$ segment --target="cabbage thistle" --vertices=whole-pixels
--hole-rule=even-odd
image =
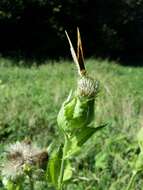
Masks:
[[[79,75],[77,83],[77,88],[74,93],[70,93],[68,97],[62,105],[57,118],[57,122],[60,130],[64,136],[63,140],[63,145],[60,146],[58,150],[54,151],[48,164],[47,175],[48,179],[57,190],[63,190],[64,181],[70,178],[69,174],[72,175],[72,171],[69,168],[71,168],[70,165],[69,158],[75,155],[81,148],[84,143],[97,131],[106,126],[106,124],[99,126],[95,128],[92,124],[94,115],[94,104],[95,98],[98,93],[98,86],[99,88],[98,82],[88,75],[85,68],[81,40],[80,36],[79,29],[77,29],[77,52],[76,54],[72,44],[67,32],[66,33],[70,46],[71,53],[74,61],[77,67],[78,73]],[[66,172],[68,167],[68,176],[67,177]]]
[[[73,47],[70,39],[67,33],[66,31],[66,33],[70,46],[72,56],[75,63],[78,69],[79,78],[77,82],[77,89],[73,96],[70,92],[70,94],[67,99],[63,104],[60,111],[57,119],[59,127],[68,135],[69,135],[79,129],[86,127],[91,124],[94,114],[94,102],[96,95],[97,97],[98,90],[99,84],[98,86],[98,81],[94,80],[91,76],[90,78],[87,73],[85,68],[83,55],[82,46],[79,30],[77,28],[77,40],[78,38],[77,45],[77,56],[76,54]]]

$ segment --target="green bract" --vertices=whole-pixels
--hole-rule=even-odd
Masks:
[[[58,115],[58,117],[57,119],[59,127],[63,129],[65,131],[71,131],[74,129],[76,129],[84,127],[89,124],[93,115],[94,100],[93,99],[89,100],[88,99],[83,97],[80,97],[76,96],[78,97],[74,97],[68,102],[64,102]]]
[[[63,104],[58,115],[57,120],[59,127],[63,129],[66,132],[73,132],[74,130],[75,129],[79,129],[88,126],[91,122],[93,118],[94,114],[94,98],[96,94],[95,92],[97,92],[97,82],[93,81],[94,80],[86,77],[82,77],[79,81],[78,85],[77,94],[72,97],[68,98]]]

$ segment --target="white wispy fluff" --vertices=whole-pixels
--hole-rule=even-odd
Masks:
[[[19,154],[17,155],[21,155],[21,159],[25,162],[29,162],[33,160],[31,159],[38,154],[41,153],[41,149],[39,149],[39,148],[35,146],[30,144],[31,143],[19,142],[14,143],[16,144],[11,144],[6,148],[6,152],[7,152],[9,156],[15,155]]]
[[[23,172],[23,167],[25,164],[29,164],[31,165],[35,164],[35,158],[39,153],[40,155],[41,151],[42,150],[35,146],[33,146],[29,143],[23,142],[17,142],[14,144],[10,144],[6,149],[7,158],[4,163],[2,169],[2,176],[4,176],[8,178],[14,179],[18,176],[23,175],[24,171]]]
[[[12,160],[8,161],[10,160],[5,161],[5,162],[2,169],[2,176],[6,177],[6,178],[14,180],[15,179],[19,176],[22,176],[23,174],[23,163],[21,159],[17,160],[19,159],[15,160]]]

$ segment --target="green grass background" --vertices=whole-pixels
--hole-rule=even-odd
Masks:
[[[139,152],[136,136],[140,128],[143,127],[143,68],[137,67],[124,67],[114,62],[110,62],[106,60],[87,59],[86,66],[91,76],[100,81],[100,91],[95,104],[95,118],[94,125],[97,126],[103,123],[109,123],[108,127],[99,132],[90,139],[83,147],[81,153],[71,160],[73,169],[73,178],[68,182],[67,190],[120,190],[125,188],[131,175],[134,161]],[[56,139],[57,143],[61,140],[57,127],[56,118],[61,105],[68,95],[69,91],[76,88],[77,72],[75,66],[72,62],[62,60],[58,62],[48,61],[38,66],[33,62],[30,67],[25,67],[21,65],[25,62],[14,62],[1,58],[0,61],[0,154],[2,154],[5,145],[28,137],[42,147],[47,147],[52,141]],[[143,184],[143,173],[136,178],[136,184],[133,189],[142,190]],[[37,185],[37,189],[48,189],[46,187]],[[0,185],[1,190],[3,185]]]

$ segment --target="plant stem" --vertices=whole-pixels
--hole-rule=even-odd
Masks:
[[[138,172],[137,171],[133,172],[133,173],[131,177],[127,187],[126,190],[131,190],[131,188],[133,184],[135,178]]]
[[[30,190],[34,190],[34,181],[33,183],[32,173],[30,176],[29,174],[29,178]]]
[[[63,190],[63,181],[64,171],[65,159],[67,147],[68,141],[67,137],[65,135],[64,147],[63,148],[63,152],[61,164],[60,173],[58,181],[58,190]]]

